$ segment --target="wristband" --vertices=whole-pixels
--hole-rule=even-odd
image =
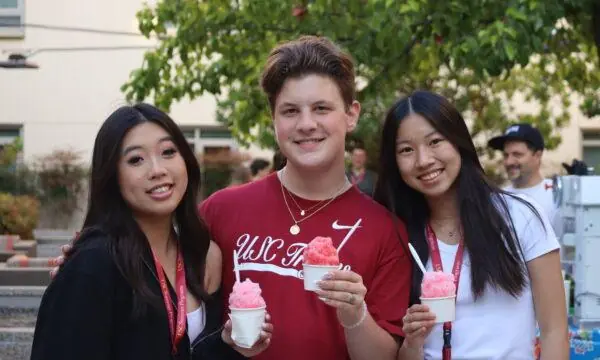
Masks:
[[[342,327],[348,330],[353,329],[357,327],[363,323],[366,318],[368,311],[367,306],[365,301],[363,299],[362,308],[363,312],[359,320],[354,324],[350,325],[346,325],[342,322],[340,320],[340,324],[342,325]]]

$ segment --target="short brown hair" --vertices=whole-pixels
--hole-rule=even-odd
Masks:
[[[313,74],[329,76],[337,85],[346,107],[350,106],[355,99],[355,82],[354,65],[351,56],[325,37],[309,36],[303,36],[298,39],[281,44],[271,51],[262,74],[261,85],[267,96],[272,112],[274,109],[276,100],[286,80],[290,78],[298,78],[306,75]]]

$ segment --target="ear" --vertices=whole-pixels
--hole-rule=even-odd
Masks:
[[[543,151],[541,150],[536,150],[534,153],[534,157],[539,158],[537,159],[541,160],[543,153]]]
[[[349,107],[346,113],[347,116],[346,121],[347,132],[351,132],[356,128],[359,118],[360,114],[361,106],[359,102],[355,100],[352,103]]]

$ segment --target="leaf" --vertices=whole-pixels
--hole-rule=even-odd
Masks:
[[[508,16],[512,17],[514,19],[522,21],[527,21],[527,16],[523,13],[520,11],[512,7],[509,7],[506,12]]]
[[[511,59],[511,61],[515,59],[515,55],[516,51],[515,47],[512,42],[504,41],[504,49],[507,56],[510,61]]]

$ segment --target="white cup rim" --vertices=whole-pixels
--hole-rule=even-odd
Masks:
[[[303,265],[304,267],[315,268],[337,268],[340,266],[338,265],[318,265],[308,264],[304,263]]]
[[[245,308],[238,308],[230,307],[230,310],[234,311],[238,311],[242,312],[247,311],[253,311],[266,309],[266,306],[261,306],[263,307]]]
[[[456,295],[452,295],[454,296],[440,297],[428,298],[424,297],[420,297],[421,300],[440,300],[451,299],[456,298]]]

